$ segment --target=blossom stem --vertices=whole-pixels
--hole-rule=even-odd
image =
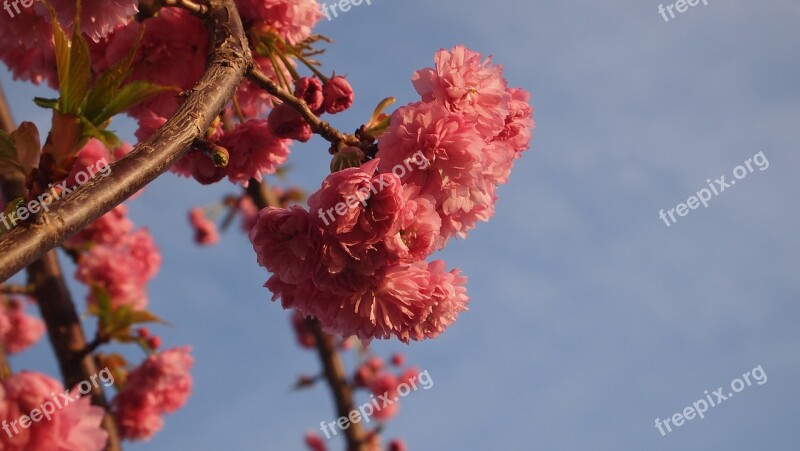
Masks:
[[[10,285],[4,284],[0,286],[0,294],[8,294],[25,295],[29,295],[33,293],[34,287],[27,285]]]
[[[270,94],[295,109],[309,124],[314,132],[333,144],[338,145],[343,144],[348,145],[359,146],[361,143],[357,136],[345,134],[341,132],[316,116],[310,109],[304,100],[298,98],[277,84],[272,80],[257,67],[253,66],[248,73],[249,78]]]

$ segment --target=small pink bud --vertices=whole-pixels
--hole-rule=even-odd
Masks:
[[[148,328],[144,327],[140,327],[137,331],[137,333],[138,337],[142,339],[146,339],[149,337],[150,333]]]
[[[297,111],[285,104],[282,104],[275,107],[270,113],[268,119],[268,123],[269,129],[276,137],[284,139],[293,139],[302,142],[306,142],[311,138],[313,133],[310,125],[302,117]]]
[[[312,77],[303,77],[295,83],[295,96],[304,100],[305,102],[315,115],[319,115],[324,112],[323,108],[324,99],[322,82],[318,78]]]
[[[157,336],[153,336],[149,338],[148,342],[148,346],[154,350],[156,350],[161,347],[162,343],[161,337]]]
[[[348,81],[343,77],[339,76],[335,76],[327,81],[323,87],[324,97],[324,107],[325,111],[331,114],[335,114],[346,110],[352,106],[354,99],[354,93],[352,88]]]
[[[404,365],[406,360],[404,355],[401,353],[397,353],[393,355],[392,354],[391,361],[392,365],[399,367]]]

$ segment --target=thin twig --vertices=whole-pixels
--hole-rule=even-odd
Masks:
[[[281,87],[260,70],[256,65],[250,68],[247,76],[259,86],[273,96],[279,99],[296,110],[310,125],[313,131],[328,141],[335,145],[343,144],[347,145],[358,146],[362,143],[356,136],[342,133],[327,122],[323,121],[312,112],[304,100],[298,98]]]
[[[0,294],[23,295],[29,295],[33,293],[35,287],[28,285],[12,285],[0,284]]]
[[[164,6],[172,6],[184,8],[194,14],[199,16],[203,16],[207,14],[209,10],[207,6],[195,3],[189,0],[164,0],[163,3]]]

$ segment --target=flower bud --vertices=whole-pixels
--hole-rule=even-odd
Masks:
[[[334,114],[341,112],[349,108],[353,104],[354,98],[354,93],[352,88],[348,81],[343,77],[339,76],[335,76],[327,81],[324,85],[323,89],[324,95],[324,108],[327,113]]]
[[[299,113],[284,103],[275,107],[270,113],[268,119],[268,124],[270,132],[277,137],[283,139],[293,139],[302,142],[307,142],[311,137],[313,133],[311,127]]]
[[[295,96],[305,101],[305,102],[315,115],[319,115],[324,111],[322,107],[324,102],[323,88],[322,83],[318,78],[312,77],[304,77],[296,81],[295,88]]]

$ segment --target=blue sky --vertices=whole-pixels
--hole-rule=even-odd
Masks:
[[[800,217],[797,211],[800,124],[799,4],[786,0],[757,3],[738,0],[697,5],[666,24],[657,11],[658,2],[624,0],[563,2],[372,0],[316,28],[336,40],[324,58],[328,68],[347,75],[356,90],[356,107],[332,121],[347,131],[364,122],[379,99],[394,94],[402,103],[417,100],[409,79],[414,70],[431,65],[435,50],[461,44],[494,56],[513,85],[531,90],[538,125],[532,147],[500,192],[495,218],[437,256],[468,274],[472,308],[440,339],[407,346],[392,342],[375,344],[377,353],[406,352],[411,363],[430,373],[435,386],[404,398],[398,418],[388,425],[386,437],[404,437],[411,450],[567,450],[582,449],[623,450],[792,449],[795,441],[800,378],[797,275]],[[302,434],[335,417],[329,394],[323,387],[298,393],[288,390],[297,374],[317,371],[316,355],[296,348],[285,312],[260,288],[265,278],[244,235],[228,232],[221,247],[194,247],[185,212],[236,190],[225,182],[208,188],[167,174],[130,205],[133,219],[151,229],[164,253],[163,271],[151,285],[151,307],[177,327],[162,330],[167,346],[190,344],[195,347],[195,393],[186,409],[166,419],[166,429],[149,443],[127,447],[133,450],[289,450],[302,449]],[[762,150],[770,163],[668,228],[658,217],[659,210],[673,208],[700,189]],[[760,364],[769,379],[764,385],[754,385],[663,437],[653,423],[683,409]],[[326,173],[329,159],[323,142],[316,141],[294,148],[290,182],[315,190]],[[10,82],[5,71],[1,77],[18,117],[47,124],[47,116],[29,101],[43,90]],[[13,366],[57,373],[46,341],[12,362]],[[117,129],[130,136],[130,122],[120,121]]]

